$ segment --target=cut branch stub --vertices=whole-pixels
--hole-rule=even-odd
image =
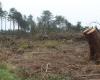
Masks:
[[[85,36],[88,42],[90,50],[90,58],[91,60],[100,61],[100,35],[99,31],[95,28],[91,28],[93,29],[88,29],[83,32],[83,33]]]

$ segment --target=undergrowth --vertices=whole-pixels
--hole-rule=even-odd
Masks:
[[[29,76],[28,77],[24,75],[22,76],[18,75],[17,72],[18,74],[17,69],[14,71],[13,72],[10,68],[9,70],[9,64],[7,67],[7,64],[3,63],[1,64],[0,65],[0,80],[72,80],[71,76],[64,75],[60,74],[53,74],[49,73],[51,74],[47,73],[34,73],[33,75]],[[26,73],[26,70],[22,71],[24,72],[19,71],[20,75],[22,72],[22,74]]]
[[[21,80],[21,79],[17,77],[17,75],[10,71],[11,70],[7,68],[7,65],[2,63],[1,65],[0,63],[0,80]]]

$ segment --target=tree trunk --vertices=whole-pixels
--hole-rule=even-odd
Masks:
[[[13,18],[13,33],[15,29],[15,22]]]
[[[1,18],[1,32],[2,30],[2,16]]]
[[[83,33],[85,36],[88,42],[90,50],[90,60],[99,61],[100,61],[100,32],[95,28],[91,28],[93,29],[88,29],[83,32]]]
[[[6,16],[5,18],[5,32],[6,30]]]
[[[20,28],[19,22],[18,25],[18,32]]]
[[[10,32],[11,30],[11,18],[10,20]]]

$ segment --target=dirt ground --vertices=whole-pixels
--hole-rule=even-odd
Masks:
[[[91,61],[89,61],[89,49],[88,45],[86,41],[82,41],[64,40],[37,40],[21,39],[17,39],[16,42],[13,38],[13,40],[5,40],[7,41],[1,40],[0,51],[0,61],[2,62],[6,62],[9,66],[10,64],[12,69],[18,68],[23,69],[23,68],[28,70],[29,75],[36,73],[44,72],[54,74],[68,74],[74,77],[74,80],[84,80],[97,79],[99,80],[100,78],[100,77],[98,77],[100,73],[100,67],[99,63],[98,65]]]

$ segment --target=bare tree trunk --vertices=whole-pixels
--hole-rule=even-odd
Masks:
[[[2,30],[2,16],[1,18],[1,32]]]
[[[13,33],[15,30],[15,22],[13,18]]]
[[[19,30],[19,22],[18,24],[18,32]]]
[[[90,50],[90,60],[99,61],[100,61],[100,32],[95,28],[91,28],[93,29],[88,29],[83,32],[83,33],[85,36],[88,42]]]
[[[11,29],[11,18],[10,20],[10,31]]]
[[[5,32],[6,30],[6,16],[5,18]]]

